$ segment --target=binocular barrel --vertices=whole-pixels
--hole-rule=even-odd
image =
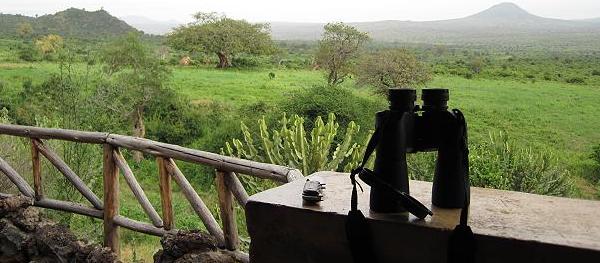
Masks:
[[[468,171],[464,161],[468,157],[462,150],[460,142],[461,138],[460,126],[455,115],[448,110],[449,93],[447,89],[423,89],[421,96],[423,102],[422,107],[416,105],[417,92],[413,89],[390,89],[388,96],[390,104],[389,110],[376,113],[376,128],[381,130],[381,137],[376,149],[374,172],[379,178],[398,190],[409,194],[409,178],[406,154],[434,150],[438,152],[432,192],[432,201],[435,206],[447,208],[459,208],[463,206],[465,198],[465,175]],[[388,213],[405,212],[404,208],[384,191],[372,186],[370,197],[370,207],[373,212]]]

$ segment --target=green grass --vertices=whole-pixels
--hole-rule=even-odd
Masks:
[[[543,151],[554,151],[569,169],[574,170],[587,157],[593,146],[600,144],[600,104],[599,87],[592,85],[576,85],[553,81],[524,82],[501,79],[466,79],[461,77],[437,75],[429,86],[449,88],[451,93],[450,107],[460,108],[467,118],[471,141],[476,142],[486,139],[490,132],[505,131],[516,142]],[[302,70],[220,70],[209,68],[173,67],[173,77],[169,82],[175,90],[197,104],[203,105],[215,102],[229,105],[235,109],[258,102],[275,105],[287,99],[292,91],[324,83],[322,71]],[[5,84],[0,100],[13,96],[18,93],[24,81],[31,79],[34,83],[40,83],[52,73],[58,71],[56,64],[42,63],[0,63],[0,80]],[[160,246],[158,239],[124,230],[122,234],[123,259],[130,262],[135,256],[150,263],[152,255]],[[177,228],[203,228],[202,224],[176,186],[174,186],[174,207]],[[144,170],[133,170],[160,214],[158,187],[156,183],[157,174],[153,160],[148,160]],[[121,214],[143,221],[146,217],[126,184],[121,181]],[[218,219],[215,187],[197,190]],[[374,95],[367,89],[354,87],[352,79],[343,85],[359,95],[375,100],[385,100]],[[580,196],[590,198],[596,193],[584,179],[575,178],[580,189]],[[238,224],[243,236],[247,237],[243,213],[238,207]],[[208,174],[188,175],[192,184],[197,187],[202,185],[197,176],[213,176]],[[84,227],[86,221],[82,223],[78,220],[75,226]],[[269,79],[269,72],[275,73],[275,79]]]
[[[181,93],[189,97],[193,102],[201,104],[208,101],[215,101],[239,106],[256,102],[263,101],[269,103],[275,103],[284,98],[289,91],[300,88],[307,87],[314,85],[322,84],[321,76],[322,72],[317,71],[297,70],[261,70],[257,71],[245,70],[221,70],[209,68],[205,68],[175,67],[171,86]],[[269,72],[276,74],[274,79],[269,79]]]

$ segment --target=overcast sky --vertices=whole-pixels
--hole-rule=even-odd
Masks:
[[[176,20],[182,22],[186,22],[191,20],[190,14],[199,11],[213,11],[224,13],[233,18],[242,18],[253,22],[264,21],[328,22],[335,21],[411,20],[416,21],[437,20],[463,17],[480,11],[500,2],[499,0],[344,0],[298,0],[294,1],[276,0],[142,0],[0,0],[0,12],[5,13],[30,15],[54,13],[69,7],[84,8],[88,10],[96,10],[102,7],[117,17],[134,15],[147,17],[156,20]],[[573,19],[600,17],[600,0],[514,0],[513,2],[535,15],[554,18]]]

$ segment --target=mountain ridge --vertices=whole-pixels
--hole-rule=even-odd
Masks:
[[[138,32],[138,30],[121,20],[113,16],[106,11],[102,9],[94,11],[86,11],[85,9],[70,8],[53,14],[44,15],[37,17],[32,17],[20,15],[0,14],[0,35],[9,36],[16,36],[18,27],[20,23],[29,23],[32,27],[34,36],[50,34],[57,34],[66,37],[72,37],[84,39],[94,39],[119,36],[131,32]]]
[[[589,21],[556,19],[541,17],[530,13],[513,3],[504,2],[493,6],[475,14],[465,17],[445,20],[421,21],[390,20],[367,22],[353,22],[347,23],[364,32],[368,32],[374,40],[388,42],[417,42],[459,44],[470,43],[492,43],[497,42],[499,38],[510,38],[518,43],[529,43],[533,38],[537,41],[544,41],[548,40],[557,41],[563,40],[570,41],[569,36],[576,35],[578,39],[585,38],[587,34],[595,39],[600,40],[600,23],[594,23]],[[271,26],[272,38],[280,40],[318,40],[323,31],[323,23],[272,22]]]

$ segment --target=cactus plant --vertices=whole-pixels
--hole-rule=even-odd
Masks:
[[[225,142],[225,147],[221,149],[222,154],[258,161],[288,166],[300,169],[306,175],[322,170],[333,171],[343,171],[347,172],[359,164],[367,141],[371,134],[365,140],[358,143],[356,138],[361,127],[350,121],[343,136],[337,139],[340,141],[336,144],[339,126],[335,119],[335,115],[330,112],[325,123],[319,115],[315,120],[313,128],[308,134],[304,127],[305,118],[295,115],[289,118],[284,114],[279,123],[281,128],[270,130],[264,117],[258,121],[259,129],[258,133],[253,135],[245,124],[241,122],[241,128],[243,139],[234,139],[230,142]]]

